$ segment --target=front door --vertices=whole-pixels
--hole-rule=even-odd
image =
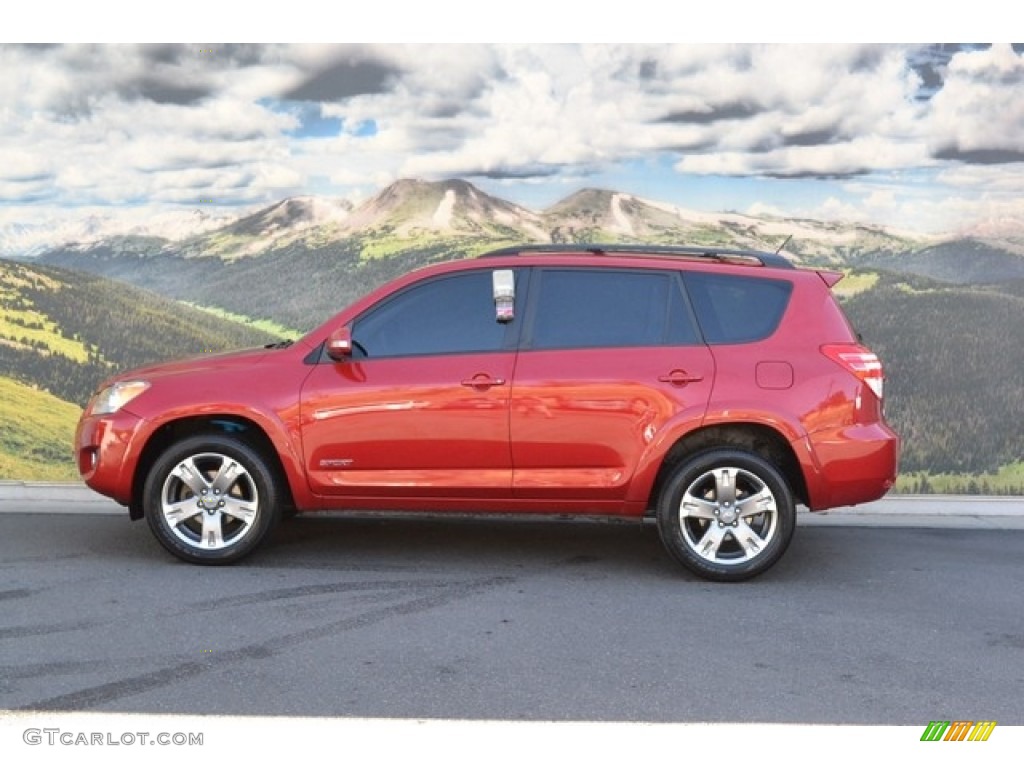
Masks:
[[[509,401],[515,361],[514,323],[496,322],[490,270],[483,269],[432,278],[387,297],[355,320],[351,331],[357,354],[347,361],[322,361],[304,383],[302,399],[302,438],[305,463],[312,491],[324,496],[395,497],[508,497],[511,485],[511,455],[509,443]]]

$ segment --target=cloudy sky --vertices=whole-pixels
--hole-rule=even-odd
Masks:
[[[701,210],[731,210],[866,221],[925,232],[983,227],[1024,232],[1024,45],[472,45],[468,44],[280,45],[231,44],[35,46],[0,44],[0,226],[24,225],[103,212],[142,217],[161,211],[251,207],[301,193],[363,199],[397,178],[466,178],[491,193],[540,210],[585,185],[610,188]]]

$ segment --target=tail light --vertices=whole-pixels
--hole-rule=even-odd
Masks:
[[[858,344],[846,343],[822,345],[821,350],[824,355],[849,371],[868,386],[881,401],[883,397],[883,390],[884,374],[881,362],[875,353]]]

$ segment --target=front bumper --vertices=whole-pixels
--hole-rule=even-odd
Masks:
[[[142,434],[145,430],[146,421],[122,409],[112,414],[83,416],[78,425],[75,437],[75,455],[79,473],[90,488],[127,506],[131,502],[133,474],[144,442]]]

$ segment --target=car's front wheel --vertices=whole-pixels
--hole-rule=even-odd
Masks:
[[[279,493],[274,473],[261,455],[247,444],[232,437],[217,435],[205,435],[188,438],[169,447],[152,466],[144,485],[144,506],[146,519],[157,540],[171,553],[186,561],[203,564],[225,564],[237,561],[251,552],[267,535],[279,519]]]
[[[737,449],[720,449],[703,453],[681,463],[668,478],[658,499],[657,518],[659,534],[668,552],[688,569],[705,578],[718,581],[738,581],[758,575],[776,563],[788,547],[795,528],[795,502],[788,484],[782,474],[770,463],[757,454]]]

